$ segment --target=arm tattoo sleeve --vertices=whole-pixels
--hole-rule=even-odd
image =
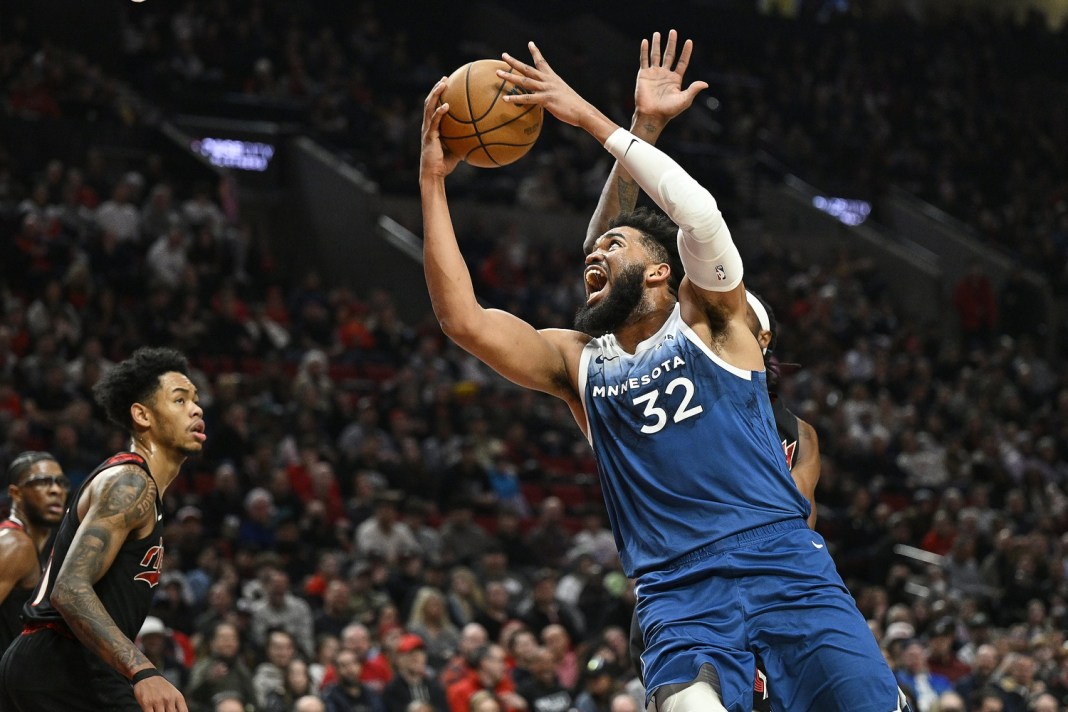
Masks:
[[[93,494],[93,500],[81,524],[58,576],[51,600],[77,638],[90,649],[122,674],[128,677],[138,668],[148,663],[147,658],[118,628],[92,587],[106,573],[127,536],[145,523],[147,518],[154,516],[156,488],[153,482],[138,468],[124,468],[101,483],[101,489]]]

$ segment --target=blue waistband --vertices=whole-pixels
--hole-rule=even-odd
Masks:
[[[807,522],[799,517],[765,525],[746,530],[726,537],[675,559],[667,563],[664,568],[668,570],[673,570],[689,564],[752,542],[767,538],[789,531],[808,528]]]

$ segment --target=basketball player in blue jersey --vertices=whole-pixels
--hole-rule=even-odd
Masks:
[[[751,291],[747,291],[747,325],[759,344],[764,359],[773,412],[787,462],[795,483],[810,503],[809,527],[815,528],[816,512],[814,495],[820,472],[818,439],[814,428],[791,413],[778,398],[775,389],[778,373],[768,362],[777,340],[778,327],[772,309],[762,297]],[[696,92],[682,90],[683,79],[692,51],[692,40],[683,44],[677,65],[670,66],[678,48],[676,31],[672,30],[668,35],[662,62],[651,62],[647,53],[643,50],[635,88],[635,108],[630,132],[653,146],[669,122],[690,107]],[[613,165],[587,229],[587,241],[595,240],[607,230],[611,221],[621,214],[635,209],[640,189],[621,161]],[[655,58],[660,56],[660,34],[654,32],[649,50]],[[698,81],[694,86],[704,88],[706,84]]]
[[[775,374],[778,367],[770,358],[777,339],[778,327],[774,312],[764,299],[754,292],[747,290],[747,322],[751,331],[761,347],[765,362],[768,390],[777,432],[781,442],[787,466],[796,485],[809,501],[810,507],[808,525],[814,529],[816,520],[815,490],[820,474],[820,457],[818,449],[818,439],[814,428],[787,409],[775,390],[777,378]],[[754,682],[752,712],[767,712],[771,710],[767,676],[759,662]],[[646,647],[635,610],[631,623],[630,638],[630,650],[632,659],[637,663]],[[642,671],[639,663],[637,673],[642,679]]]
[[[15,456],[8,469],[8,494],[11,502],[9,517],[0,522],[0,656],[22,629],[20,615],[21,609],[38,583],[42,566],[41,556],[51,534],[62,519],[70,482],[52,455],[42,451],[27,451]]]
[[[188,456],[200,452],[205,441],[203,413],[197,402],[197,390],[188,377],[188,364],[182,355],[170,349],[141,349],[109,371],[94,388],[94,395],[111,420],[131,433],[131,450],[114,455],[93,471],[72,498],[57,531],[48,564],[22,615],[26,627],[0,660],[0,712],[93,712],[119,710],[126,712],[188,712],[182,695],[132,642],[146,618],[161,573],[163,553],[162,495]]]
[[[713,197],[668,156],[610,121],[555,74],[532,42],[533,67],[504,54],[511,71],[499,73],[529,93],[506,96],[509,103],[541,105],[563,122],[580,127],[598,140],[669,217],[634,213],[584,244],[587,303],[576,316],[576,330],[537,329],[508,313],[479,306],[451,222],[444,181],[459,159],[442,151],[439,122],[449,106],[438,104],[448,78],[439,81],[425,101],[420,176],[424,224],[424,265],[431,301],[442,329],[455,342],[515,383],[563,398],[594,448],[606,505],[624,572],[637,580],[638,616],[648,646],[642,657],[650,709],[683,712],[750,709],[754,653],[762,658],[773,681],[773,706],[792,712],[893,712],[904,704],[888,665],[837,572],[821,537],[806,526],[809,504],[791,479],[773,421],[760,349],[746,323],[747,308],[740,256]],[[642,65],[673,66],[676,57],[650,55],[650,44],[642,41]],[[705,85],[697,82],[685,90],[690,102]],[[677,61],[687,63],[691,45],[687,43]]]
[[[809,526],[815,529],[816,511],[814,495],[820,472],[818,441],[814,428],[791,413],[777,396],[773,381],[778,371],[769,361],[778,330],[773,311],[759,295],[747,290],[747,325],[761,347],[775,422],[787,466],[797,486],[810,502]],[[668,122],[690,106],[693,98],[682,90],[683,76],[692,48],[692,43],[685,43],[677,66],[646,61],[641,63],[635,87],[635,108],[630,131],[650,144],[655,144]],[[606,231],[614,218],[635,208],[640,188],[620,161],[613,165],[598,201],[587,232],[587,240],[595,240]],[[751,712],[767,712],[771,710],[767,676],[758,664],[753,683]],[[644,682],[640,656],[646,646],[635,610],[630,629],[630,650],[639,678]],[[664,51],[664,58],[674,57],[677,47],[677,33],[670,31]],[[650,49],[654,57],[660,54],[660,34],[654,33]]]

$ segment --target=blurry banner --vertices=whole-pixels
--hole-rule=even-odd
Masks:
[[[220,171],[232,172],[242,189],[271,191],[281,189],[284,183],[283,164],[284,144],[295,131],[294,126],[274,122],[248,121],[202,116],[179,115],[173,119],[171,137],[200,161]]]

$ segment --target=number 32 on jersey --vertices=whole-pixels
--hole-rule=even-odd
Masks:
[[[646,434],[655,434],[665,427],[669,419],[675,423],[697,415],[704,411],[702,405],[690,405],[696,388],[693,383],[688,377],[677,377],[668,383],[663,390],[664,396],[670,396],[679,389],[682,393],[671,416],[667,409],[657,404],[661,394],[660,388],[633,399],[633,405],[644,405],[643,415],[651,421],[642,426],[640,430]],[[676,397],[669,400],[676,403]],[[666,404],[669,409],[671,404]]]

